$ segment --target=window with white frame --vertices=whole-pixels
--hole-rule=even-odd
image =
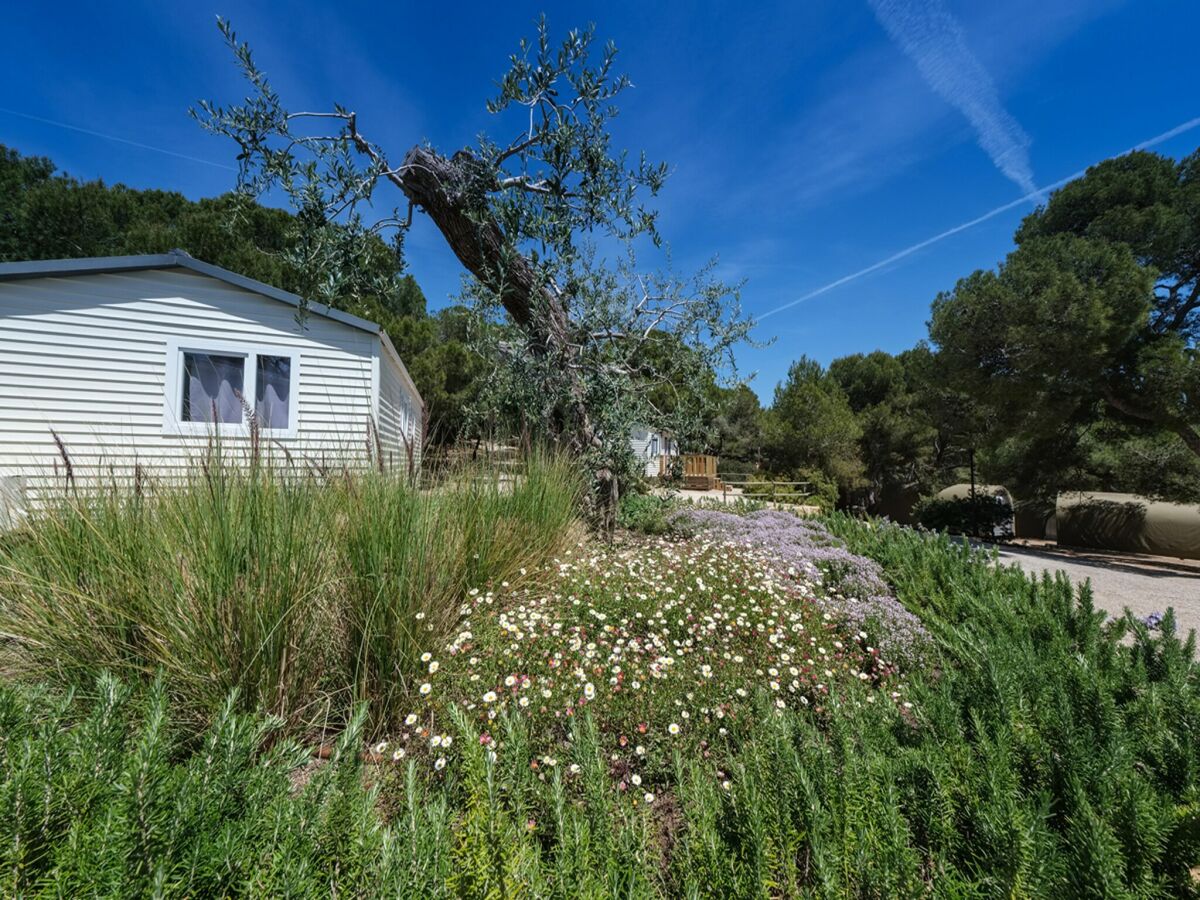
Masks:
[[[185,342],[171,341],[168,347],[164,429],[173,433],[206,433],[215,429],[222,433],[244,433],[252,420],[260,428],[280,437],[295,434],[299,354],[289,349],[232,344],[221,342]]]

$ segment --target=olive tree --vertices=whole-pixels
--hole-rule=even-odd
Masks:
[[[668,167],[614,149],[611,134],[616,99],[631,83],[615,70],[616,48],[610,43],[594,54],[594,28],[569,32],[561,42],[552,42],[543,17],[532,41],[522,41],[487,108],[495,117],[494,137],[480,136],[476,145],[447,153],[424,142],[397,150],[380,145],[350,105],[318,110],[290,110],[226,21],[218,25],[252,89],[249,98],[230,106],[204,101],[193,113],[204,127],[237,142],[240,190],[253,195],[283,194],[297,212],[296,264],[314,275],[309,293],[316,298],[346,289],[378,292],[378,285],[363,283],[362,254],[372,238],[387,236],[402,260],[404,238],[416,212],[428,216],[470,276],[468,295],[486,311],[499,311],[510,328],[480,332],[503,336],[480,349],[498,369],[496,378],[557,443],[578,455],[592,480],[591,509],[602,526],[611,527],[632,422],[663,427],[651,398],[656,386],[678,374],[663,371],[656,360],[681,356],[651,352],[657,342],[684,346],[705,366],[732,372],[732,348],[747,337],[749,323],[741,314],[736,289],[718,282],[707,269],[694,279],[641,269],[634,250],[661,252],[655,212],[645,204],[664,184]]]

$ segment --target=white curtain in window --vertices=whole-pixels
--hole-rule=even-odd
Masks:
[[[261,355],[257,357],[256,398],[256,413],[261,426],[270,429],[285,429],[289,427],[290,410],[291,358]]]
[[[183,421],[229,424],[240,424],[243,420],[243,397],[245,357],[192,352],[185,352],[182,407]]]

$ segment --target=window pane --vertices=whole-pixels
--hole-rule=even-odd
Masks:
[[[240,424],[243,420],[243,392],[245,359],[241,357],[192,352],[185,352],[182,406],[182,421],[229,424]]]
[[[256,414],[262,427],[270,429],[285,429],[289,427],[290,388],[291,380],[291,359],[287,357],[263,356],[258,356],[256,394]]]

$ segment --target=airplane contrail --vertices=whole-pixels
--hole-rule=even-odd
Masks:
[[[55,120],[15,110],[0,107],[0,112],[64,129],[158,153],[230,171],[237,171],[236,167],[181,153],[164,148],[151,145]]]
[[[992,77],[968,46],[962,27],[940,0],[869,0],[877,19],[892,39],[913,62],[930,88],[960,112],[974,128],[980,146],[989,156],[996,167],[1025,193],[1036,193],[1029,153],[1030,138],[1013,116],[1004,108]]]
[[[1021,197],[901,250],[864,268],[851,273],[764,313],[757,317],[759,321],[800,304],[885,267],[947,238],[967,230],[1027,202],[1040,200],[1046,192],[1056,189],[1086,174],[1084,169],[1029,192]],[[1109,158],[1118,158],[1132,152],[1150,148],[1200,126],[1200,117],[1196,117]]]

